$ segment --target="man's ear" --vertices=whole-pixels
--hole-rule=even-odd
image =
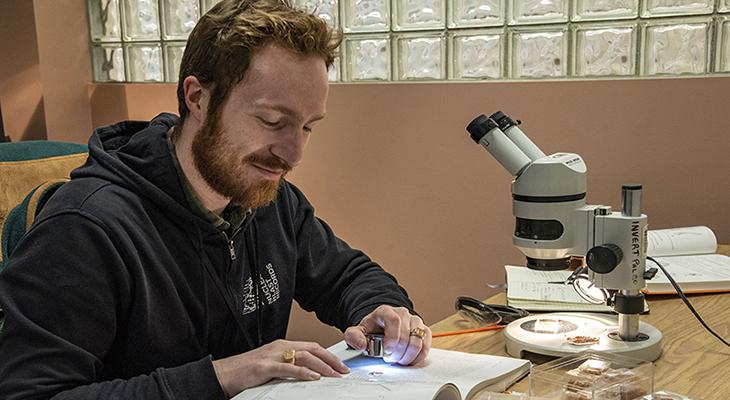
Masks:
[[[210,96],[209,90],[204,87],[195,76],[189,75],[183,80],[184,96],[185,102],[191,116],[200,124],[204,121],[207,114],[207,109]]]

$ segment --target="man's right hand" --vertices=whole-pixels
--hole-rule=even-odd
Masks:
[[[248,388],[258,386],[276,378],[293,378],[301,380],[318,380],[321,376],[332,377],[339,377],[344,373],[349,373],[348,367],[334,355],[316,343],[289,341],[280,339],[245,353],[222,359],[213,361],[213,366],[219,382],[224,392],[229,398]],[[295,363],[286,362],[283,355],[286,350],[295,350]]]

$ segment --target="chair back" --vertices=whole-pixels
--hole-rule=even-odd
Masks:
[[[28,229],[42,206],[69,175],[72,170],[82,165],[87,160],[88,147],[80,144],[52,141],[27,141],[12,143],[0,143],[0,230],[2,230],[2,248],[0,254],[0,271],[7,261],[7,257],[11,252],[12,248],[6,248],[6,244],[14,246]],[[12,213],[13,221],[9,220]]]

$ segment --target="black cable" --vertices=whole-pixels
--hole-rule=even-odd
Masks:
[[[713,335],[718,338],[721,342],[730,347],[730,343],[724,339],[715,332],[708,326],[695,309],[691,304],[676,282],[662,265],[658,261],[651,257],[647,256],[646,258],[656,264],[663,272],[679,296],[689,309],[702,325],[706,329]]]

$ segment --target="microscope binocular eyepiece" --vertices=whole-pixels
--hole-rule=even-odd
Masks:
[[[473,140],[477,143],[491,130],[498,127],[498,125],[496,122],[482,114],[477,117],[470,122],[466,128],[470,135]]]

